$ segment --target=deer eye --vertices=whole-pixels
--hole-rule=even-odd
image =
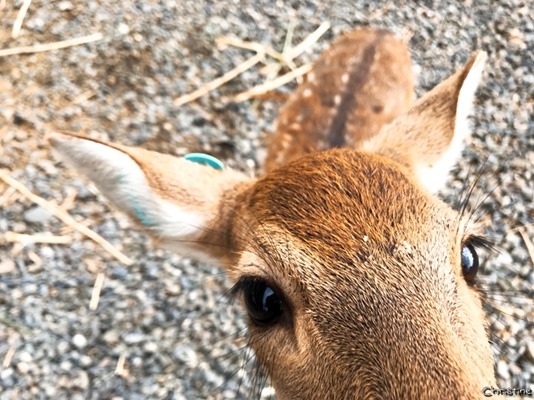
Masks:
[[[464,278],[468,283],[473,284],[475,280],[479,267],[479,261],[477,253],[473,245],[468,242],[463,245],[461,253],[461,261],[462,271]]]
[[[272,287],[269,283],[262,279],[256,278],[247,278],[240,283],[243,292],[244,302],[249,316],[254,323],[260,326],[265,326],[275,324],[279,320],[283,313],[283,302],[281,296],[279,296],[276,289]]]

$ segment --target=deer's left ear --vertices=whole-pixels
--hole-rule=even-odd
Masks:
[[[81,172],[96,184],[99,189],[115,206],[118,210],[125,213],[160,244],[183,255],[204,261],[220,261],[232,252],[230,235],[233,214],[239,194],[253,181],[240,173],[229,169],[220,170],[188,160],[142,149],[107,143],[76,135],[56,133],[49,137],[51,144],[68,164]]]
[[[378,134],[363,145],[363,150],[382,154],[403,164],[409,168],[419,182],[431,192],[435,192],[441,188],[445,182],[451,168],[460,156],[466,136],[469,134],[468,117],[472,110],[474,95],[479,84],[487,56],[485,52],[479,52],[471,57],[464,67],[419,99],[409,111],[395,119],[392,123],[384,127]]]

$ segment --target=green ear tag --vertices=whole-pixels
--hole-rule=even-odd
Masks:
[[[190,153],[183,156],[186,160],[201,164],[210,166],[217,170],[224,170],[224,164],[218,159],[210,155],[202,153]]]

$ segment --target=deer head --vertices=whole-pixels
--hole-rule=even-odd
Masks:
[[[479,398],[482,387],[494,384],[493,361],[485,326],[485,318],[475,284],[478,262],[475,248],[476,232],[459,214],[430,193],[445,179],[447,170],[459,153],[465,132],[467,114],[482,71],[485,53],[474,56],[464,67],[416,102],[408,111],[352,149],[334,149],[305,155],[254,180],[232,169],[219,170],[176,157],[69,134],[55,134],[49,139],[65,160],[95,182],[101,191],[120,209],[163,246],[196,259],[222,265],[248,313],[250,342],[261,365],[268,371],[279,399],[428,398]]]

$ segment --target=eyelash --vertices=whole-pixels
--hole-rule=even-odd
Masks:
[[[468,243],[472,245],[476,249],[482,249],[492,251],[496,251],[495,244],[495,243],[486,237],[485,237],[481,235],[468,235],[463,241],[462,239],[462,244],[466,244]]]
[[[266,282],[270,286],[277,290],[279,292],[277,285],[271,284],[270,281],[261,277],[253,276],[247,276],[249,275],[240,277],[238,281],[233,285],[229,292],[230,296],[234,299],[246,291],[251,289],[257,281],[261,280]]]

